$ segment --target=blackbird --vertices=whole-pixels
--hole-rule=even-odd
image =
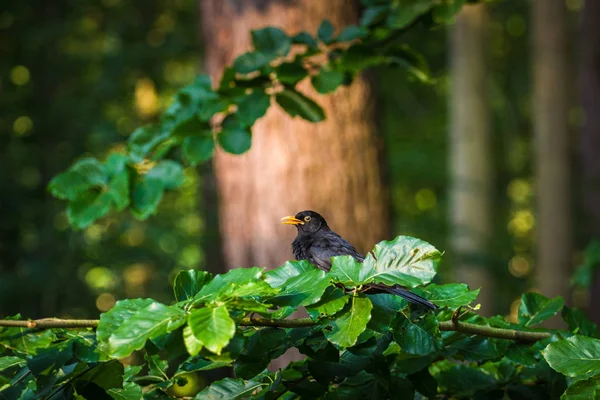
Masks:
[[[335,256],[350,255],[359,262],[363,262],[364,258],[353,246],[339,235],[331,230],[322,216],[314,211],[306,210],[298,213],[294,216],[288,216],[281,219],[282,223],[296,226],[298,234],[292,244],[292,251],[296,260],[306,260],[324,271],[329,271],[332,263],[331,257]],[[412,303],[434,310],[438,308],[435,304],[397,285],[391,286],[373,283],[365,286],[369,293],[389,293],[400,296]]]

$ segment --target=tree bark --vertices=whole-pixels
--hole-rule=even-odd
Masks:
[[[276,105],[254,126],[252,149],[244,155],[236,156],[219,151],[214,159],[220,205],[220,223],[226,268],[248,267],[254,265],[273,268],[292,258],[290,245],[296,233],[295,229],[280,224],[280,218],[308,208],[318,211],[328,220],[330,226],[362,251],[368,251],[388,233],[387,198],[381,177],[378,160],[378,141],[372,121],[373,95],[370,86],[360,77],[348,88],[340,88],[334,95],[320,96],[305,81],[299,88],[316,100],[326,111],[327,120],[317,124],[291,118]],[[303,0],[295,1],[272,0],[268,1],[224,0],[218,1],[200,0],[206,55],[206,70],[215,79],[219,78],[224,67],[232,62],[234,58],[251,48],[250,30],[268,26],[278,26],[291,35],[305,30],[314,34],[322,20],[328,18],[338,29],[357,22],[357,6],[344,0],[318,1]]]
[[[583,229],[585,241],[600,240],[600,114],[598,110],[600,103],[600,23],[600,2],[592,0],[586,0],[582,15],[582,27],[579,38],[581,55],[580,64],[581,90],[581,104],[585,115],[583,128],[581,132],[581,156],[583,200]],[[589,309],[590,317],[600,325],[600,274],[597,274],[591,292]]]
[[[537,287],[545,296],[554,296],[561,295],[568,300],[572,249],[570,163],[570,148],[567,115],[568,107],[567,83],[569,79],[567,72],[566,13],[563,0],[533,0],[532,5],[533,40],[534,114],[536,202],[537,208]]]
[[[493,311],[493,281],[488,260],[488,246],[492,231],[492,204],[491,191],[492,183],[490,121],[487,90],[486,48],[487,14],[485,5],[464,5],[451,29],[450,46],[452,88],[450,98],[450,154],[449,158],[451,179],[450,188],[450,217],[452,254],[455,260],[456,276],[458,281],[467,283],[471,288],[482,288],[479,299],[483,307],[482,312],[491,315]]]

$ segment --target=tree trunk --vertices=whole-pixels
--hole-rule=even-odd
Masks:
[[[600,23],[600,2],[592,0],[587,0],[582,15],[582,30],[579,37],[581,54],[580,65],[581,87],[581,102],[584,112],[585,120],[581,134],[581,155],[583,199],[583,224],[584,236],[587,241],[595,239],[600,241],[600,156],[600,114],[598,110],[600,103]],[[600,324],[600,274],[596,274],[595,282],[592,287],[589,310],[590,316],[596,323]]]
[[[492,183],[490,137],[490,121],[487,91],[486,47],[487,13],[484,4],[464,6],[451,29],[450,47],[452,88],[450,98],[450,172],[451,176],[450,191],[450,215],[452,253],[455,260],[456,276],[458,281],[467,283],[471,288],[482,288],[479,299],[483,307],[483,313],[491,315],[493,311],[493,281],[488,260],[488,246],[492,231],[492,206],[491,191]]]
[[[533,35],[534,115],[536,200],[537,208],[537,288],[546,296],[562,295],[568,300],[572,245],[571,217],[570,156],[570,147],[567,117],[568,100],[566,84],[570,78],[567,74],[566,12],[563,0],[532,0]]]
[[[291,118],[276,105],[254,126],[252,148],[247,154],[236,156],[219,151],[214,160],[220,204],[220,223],[226,268],[249,267],[255,265],[273,268],[292,258],[290,247],[296,230],[280,224],[280,218],[308,208],[318,211],[328,220],[330,226],[362,251],[368,251],[388,234],[387,199],[381,179],[378,160],[377,138],[372,121],[373,94],[367,82],[360,77],[348,88],[341,88],[331,96],[319,96],[305,81],[299,88],[317,101],[326,111],[327,120],[317,124]],[[327,17],[338,29],[357,22],[357,7],[345,0],[317,1],[304,0],[294,1],[200,0],[206,52],[206,69],[215,79],[221,76],[223,68],[251,47],[250,30],[268,26],[278,26],[293,34],[303,30],[315,33],[321,21]]]

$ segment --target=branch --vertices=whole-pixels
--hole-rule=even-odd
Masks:
[[[487,337],[527,342],[532,342],[548,338],[552,335],[547,332],[533,332],[521,331],[510,329],[498,328],[455,321],[441,321],[438,328],[442,331],[455,331],[468,334],[474,334]],[[40,328],[40,329],[59,328],[97,328],[99,320],[81,320],[65,319],[47,318],[36,320],[0,320],[0,326],[11,327]],[[289,319],[268,319],[255,317],[251,318],[242,318],[239,324],[241,326],[270,327],[291,328],[315,326],[319,324],[309,318]]]

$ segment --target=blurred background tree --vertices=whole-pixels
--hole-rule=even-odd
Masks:
[[[0,312],[3,316],[19,312],[28,317],[57,316],[92,316],[109,308],[117,298],[147,296],[169,302],[168,282],[182,268],[215,269],[218,228],[215,209],[219,205],[221,231],[232,244],[224,243],[229,267],[277,264],[288,251],[293,232],[283,233],[276,218],[309,207],[320,208],[338,231],[366,250],[380,238],[405,234],[419,237],[448,252],[439,278],[448,281],[469,261],[486,273],[482,285],[493,285],[493,298],[485,299],[486,313],[515,314],[516,296],[527,288],[540,288],[534,278],[535,270],[542,271],[534,228],[546,226],[536,218],[555,218],[536,211],[535,195],[539,182],[534,174],[533,122],[542,117],[533,105],[532,44],[534,32],[529,2],[487,2],[485,54],[487,69],[468,77],[489,86],[471,88],[489,99],[463,111],[458,108],[461,67],[457,40],[462,25],[455,27],[454,41],[449,40],[450,31],[417,25],[406,34],[406,41],[426,57],[437,84],[427,85],[411,80],[403,69],[375,68],[371,87],[363,79],[332,97],[320,98],[333,121],[307,126],[272,113],[260,122],[269,147],[262,147],[259,137],[248,154],[241,157],[217,156],[215,181],[206,165],[200,173],[190,172],[184,188],[163,200],[158,214],[143,223],[131,218],[128,213],[113,214],[79,233],[67,225],[63,206],[46,192],[49,179],[86,153],[101,156],[139,125],[153,120],[167,107],[175,90],[192,81],[200,67],[217,76],[221,65],[246,47],[251,26],[287,24],[272,17],[283,2],[256,2],[247,16],[235,8],[227,25],[216,25],[206,43],[209,58],[222,57],[202,68],[201,32],[222,18],[207,2],[152,0],[139,7],[127,0],[30,0],[7,5],[0,12],[0,134],[2,152],[0,160]],[[308,134],[322,139],[338,126],[336,134],[333,148],[346,155],[339,167],[365,170],[360,180],[339,175],[335,194],[308,189],[304,197],[280,203],[298,178],[303,189],[319,175],[319,162],[298,152],[299,169],[269,167],[270,175],[259,175],[258,158],[281,161],[290,142],[303,146]],[[463,247],[455,241],[458,207],[465,206],[457,195],[463,171],[478,173],[474,178],[483,182],[475,228],[488,232],[477,234],[477,244]],[[462,159],[457,135],[469,135],[458,119],[461,111],[471,123],[481,113],[480,149],[489,148],[490,155]],[[565,27],[560,40],[574,42],[583,1],[559,0]],[[567,134],[572,135],[581,127],[583,112],[572,104],[578,93],[565,92]],[[252,242],[245,231],[235,230],[240,218],[247,218],[272,249],[257,255],[262,241]],[[340,25],[357,18],[356,10],[344,6],[344,10],[318,10]],[[300,11],[289,28],[315,30],[319,22],[308,17]],[[580,220],[574,220],[576,250],[584,248],[595,233],[582,233]],[[235,204],[236,179],[243,176],[248,186],[240,204]],[[383,184],[363,198],[366,181],[372,185],[379,179],[389,187],[389,203]],[[482,42],[460,47],[468,60],[481,50]],[[224,169],[243,168],[248,175],[226,178]],[[586,144],[598,135],[586,117]],[[333,108],[355,106],[356,113],[334,115]],[[584,107],[594,109],[593,94],[584,91]],[[560,242],[569,258],[583,259]],[[584,292],[573,299],[579,306],[588,300]],[[374,107],[375,121],[371,124],[365,107]],[[567,191],[574,204],[581,204],[576,191]],[[360,135],[345,137],[360,123]],[[560,266],[562,273],[570,270],[570,259]],[[564,162],[561,173],[569,175],[569,162]],[[576,66],[570,65],[565,73],[572,78]],[[593,159],[584,159],[593,176]],[[383,164],[352,166],[358,158],[362,163]],[[568,204],[561,212],[568,221]],[[267,210],[269,216],[261,220],[259,213]],[[553,97],[554,91],[536,96]],[[305,152],[322,150],[307,146]]]

